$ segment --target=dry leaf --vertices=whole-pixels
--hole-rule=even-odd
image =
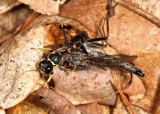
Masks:
[[[93,104],[79,105],[75,107],[80,110],[81,113],[86,114],[110,114],[110,108],[106,106],[95,103]]]
[[[159,104],[155,112],[155,114],[159,114],[160,112],[160,104]]]
[[[107,1],[105,0],[91,0],[93,1],[87,0],[72,0],[63,5],[61,9],[60,10],[60,16],[70,18],[75,20],[79,22],[94,32],[96,32],[99,27],[100,23],[101,20],[104,19],[104,15],[105,16],[107,12],[106,13],[105,7],[107,3]]]
[[[21,4],[18,0],[0,0],[0,14],[2,14],[8,11],[17,6]]]
[[[114,88],[112,84],[113,84],[112,82],[113,80],[109,69],[107,70],[103,70],[96,68],[91,68],[86,70],[80,71],[66,71],[66,72],[55,67],[54,70],[54,75],[53,79],[55,83],[55,87],[54,87],[56,91],[61,92],[61,94],[67,97],[72,103],[77,105],[80,104],[85,104],[98,101],[100,103],[102,103],[108,105],[114,105],[116,100],[116,95],[114,92]]]
[[[145,89],[144,84],[143,84],[141,79],[135,75],[133,75],[132,78],[131,84],[126,88],[123,90],[124,93],[128,95],[130,103],[131,102],[132,103],[136,103],[139,99],[143,98],[145,93]]]
[[[124,7],[140,15],[156,25],[160,27],[159,19],[160,15],[159,11],[160,11],[159,7],[160,5],[158,2],[159,1],[153,0],[144,1],[142,0],[142,1],[126,0],[115,0],[113,1],[117,2]]]
[[[146,75],[144,79],[144,83],[147,90],[144,98],[136,103],[136,105],[140,106],[148,111],[154,112],[158,106],[158,102],[153,102],[160,99],[158,97],[159,86],[158,84],[159,78],[159,71],[157,66],[159,66],[157,60],[158,62],[159,55],[145,55],[137,53],[139,52],[144,52],[148,53],[159,52],[160,49],[159,46],[160,41],[158,37],[160,35],[160,31],[158,27],[148,21],[140,16],[118,5],[116,8],[116,13],[114,17],[110,19],[110,37],[107,42],[115,49],[122,53],[131,55],[138,54],[140,58],[134,61],[135,65],[142,69]],[[54,77],[53,77],[55,84],[55,90],[66,96],[70,100],[75,104],[83,104],[93,102],[97,102],[106,104],[110,105],[114,105],[116,96],[112,83],[112,76],[109,69],[105,71],[98,69],[89,69],[87,73],[87,71],[70,72],[70,71],[65,72],[60,70],[61,69],[54,67]],[[64,5],[61,11],[61,15],[67,17],[73,18],[73,19],[77,20],[83,24],[88,28],[95,32],[99,30],[96,29],[99,28],[100,22],[104,17],[106,13],[105,8],[106,2],[105,0],[95,1],[83,0],[77,1],[73,0]],[[52,23],[58,21],[60,22],[65,20],[64,24],[65,23],[69,22],[71,23],[72,21],[56,18],[58,17],[44,17],[39,20],[40,23],[43,20],[47,21],[43,23],[45,30],[46,28],[46,23]],[[127,77],[121,76],[123,77],[118,77],[119,83],[123,88],[127,87],[131,77]],[[116,110],[121,110],[121,102],[118,101]],[[114,69],[112,75],[122,74],[122,73]],[[45,31],[38,35],[42,35],[46,36]],[[137,93],[134,90],[133,93],[128,93],[132,95]],[[137,83],[141,85],[141,82]],[[136,86],[136,84],[133,85]],[[144,103],[147,102],[147,104]]]
[[[144,72],[146,76],[144,78],[143,83],[145,84],[145,88],[147,87],[146,93],[144,98],[136,104],[137,106],[137,104],[148,111],[154,112],[157,107],[158,102],[153,102],[156,100],[157,101],[159,95],[157,91],[159,91],[159,86],[158,82],[159,78],[159,70],[157,70],[160,65],[157,64],[159,60],[158,61],[158,57],[156,54],[151,57],[151,55],[139,54],[140,53],[159,53],[160,51],[160,41],[159,37],[160,35],[160,31],[159,27],[155,25],[139,15],[125,8],[120,5],[119,5],[115,7],[116,13],[109,21],[110,23],[110,38],[108,38],[107,42],[116,50],[121,53],[131,55],[139,55],[140,58],[136,59],[133,63]],[[90,29],[95,32],[99,26],[100,21],[103,19],[106,14],[105,7],[107,2],[105,0],[95,1],[82,1],[84,0],[76,1],[74,0],[69,2],[62,7],[60,15],[62,16],[69,17],[76,20],[80,22]],[[152,10],[151,14],[155,16],[159,10],[155,10],[157,6],[156,1],[155,1],[149,0],[151,1],[143,1],[144,4],[140,4],[149,7],[155,4],[155,7],[149,8],[149,14]],[[145,4],[150,2],[149,6],[145,5]],[[77,12],[73,12],[70,10],[73,10]],[[128,6],[130,5],[129,3]]]
[[[53,90],[46,88],[43,87],[39,89],[40,90],[35,91],[35,94],[39,96],[40,98],[41,96],[40,101],[40,102],[45,104],[51,107],[55,113],[61,114],[59,113],[74,114],[78,114],[79,112],[74,105],[63,96],[59,94]],[[36,99],[34,98],[31,98],[33,99],[29,99],[33,102],[34,99],[35,99],[36,102],[37,97]]]
[[[143,83],[145,84],[146,92],[144,98],[142,99],[138,102],[135,104],[143,108],[148,111],[152,112],[153,113],[155,112],[159,104],[160,98],[160,92],[159,94],[160,89],[159,85],[160,79],[160,65],[159,60],[160,62],[159,58],[160,60],[160,55],[159,53],[157,54],[139,54],[139,58],[136,60],[136,64],[142,68],[142,69],[146,75],[143,79]]]
[[[159,40],[160,33],[160,28],[150,22],[139,15],[125,8],[118,4],[115,8],[115,15],[109,20],[110,24],[110,38],[108,38],[107,42],[116,50],[121,53],[126,54],[133,55],[137,53],[138,52],[148,53],[159,52],[160,50],[159,45],[160,47],[160,38]],[[89,1],[91,0],[82,0],[76,1],[78,0],[73,0],[68,2],[61,8],[60,15],[62,16],[71,18],[81,23],[91,30],[95,32],[96,32],[99,27],[100,29],[100,23],[104,18],[107,12],[105,8],[107,1],[105,0]]]
[[[141,1],[136,0],[138,1],[132,0],[113,0],[117,2],[122,2],[120,1],[124,2],[129,5],[133,5],[133,6],[146,12],[147,13],[148,13],[157,18],[160,19],[160,4],[158,0],[149,0],[145,1],[141,0]]]
[[[34,1],[28,0],[18,0],[25,4],[29,5],[31,9],[32,9],[37,12],[44,14],[51,15],[59,14],[59,6],[63,4],[65,4],[63,3],[67,0],[37,0],[39,1],[32,0]]]
[[[0,34],[1,32],[0,37],[1,38],[9,34],[10,33],[14,32],[18,26],[22,24],[23,22],[27,17],[28,16],[31,14],[31,10],[29,10],[29,8],[25,6],[20,6],[4,14],[0,15],[0,21],[1,19],[0,24]],[[1,40],[3,39],[0,39],[0,42],[2,42]]]
[[[114,109],[113,114],[131,114],[130,109],[129,111],[129,107],[128,109],[126,105],[124,105],[123,101],[120,101],[122,100],[118,97],[117,103],[115,108]],[[140,107],[133,105],[132,106],[133,110],[134,109],[135,114],[151,114],[149,113]]]
[[[0,109],[0,114],[5,114],[5,110],[4,109]]]
[[[131,55],[136,54],[138,54],[138,52],[147,53],[152,53],[160,51],[159,47],[160,43],[159,37],[160,33],[160,29],[155,25],[151,23],[145,19],[134,13],[120,6],[116,8],[116,14],[110,21],[110,37],[108,40],[108,42],[113,48],[122,53]]]
[[[6,110],[6,113],[9,114],[16,114],[25,113],[36,114],[34,113],[42,114],[46,114],[47,111],[50,110],[50,107],[40,102],[36,101],[38,99],[39,101],[39,97],[37,95],[36,98],[31,101],[30,102],[30,98],[28,101],[28,97],[22,102],[13,107]],[[31,96],[30,94],[29,98]],[[33,102],[34,100],[34,104]]]
[[[131,84],[127,89],[129,90],[123,90],[128,94],[130,101],[131,99],[131,103],[149,112],[154,113],[155,113],[159,105],[159,101],[160,96],[159,92],[160,88],[159,89],[160,73],[159,68],[160,66],[159,61],[160,55],[158,54],[141,54],[143,53],[139,54],[139,57],[135,62],[136,65],[142,68],[143,72],[145,73],[145,77],[142,79],[143,85],[140,80],[137,80],[133,79]],[[116,110],[120,110],[122,109],[121,106],[122,105],[120,101],[119,103],[116,104],[121,107],[117,108],[119,109],[114,109]],[[144,86],[146,88],[145,93],[143,98],[144,89],[143,91]],[[131,86],[133,90],[130,90]],[[138,90],[136,89],[137,87],[138,89]],[[135,81],[137,82],[133,82]]]
[[[28,96],[24,101],[13,107],[9,109],[7,109],[6,113],[9,114],[13,114],[13,111],[15,114],[20,113],[28,113],[35,114],[33,113],[44,114],[48,113],[51,114],[60,114],[64,113],[73,114],[80,114],[80,113],[74,105],[70,103],[67,99],[53,90],[43,87],[42,87]]]
[[[39,72],[36,71],[35,63],[37,63],[42,56],[43,52],[39,51],[35,51],[35,50],[31,48],[42,48],[43,46],[43,41],[44,37],[43,36],[44,29],[42,26],[36,27],[31,28],[33,29],[28,28],[23,32],[10,41],[1,49],[0,54],[1,52],[0,62],[1,66],[0,67],[1,74],[0,75],[0,84],[1,82],[0,89],[0,106],[5,109],[13,106],[17,104],[27,97],[27,94],[28,96],[30,92],[32,92],[34,88],[39,77]]]

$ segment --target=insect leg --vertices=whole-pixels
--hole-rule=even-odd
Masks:
[[[118,4],[117,2],[113,7],[112,4],[112,0],[108,0],[108,2],[106,6],[107,13],[106,17],[106,21],[107,33],[107,37],[109,37],[109,18],[115,15],[115,8]],[[104,28],[103,27],[103,29],[104,29]]]
[[[54,73],[51,73],[47,81],[48,84],[52,78],[53,74]]]
[[[87,42],[91,42],[100,41],[107,40],[107,37],[102,37],[100,38],[96,38],[88,40],[87,41]]]
[[[71,63],[67,61],[66,60],[63,64],[64,67],[73,71],[74,70],[75,70],[77,66],[72,64],[73,63]]]
[[[72,38],[71,34],[67,31],[65,31],[63,28],[63,30],[66,36],[66,33],[71,37],[69,38]]]
[[[84,42],[83,45],[84,50],[85,49],[87,53],[90,57],[94,57],[105,56],[106,54],[96,51],[93,51],[88,48],[87,43],[88,42]],[[103,46],[105,46],[104,44]]]
[[[61,23],[60,27],[63,31],[65,39],[65,42],[67,42],[66,32],[65,31],[62,24]]]

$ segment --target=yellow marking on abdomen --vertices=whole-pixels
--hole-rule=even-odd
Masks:
[[[69,49],[66,50],[70,53],[71,53],[71,50]]]
[[[73,48],[77,48],[77,46],[75,45],[73,45]]]

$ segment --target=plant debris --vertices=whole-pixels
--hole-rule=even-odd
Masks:
[[[30,8],[37,12],[44,14],[51,15],[59,14],[59,6],[63,4],[65,4],[63,3],[67,0],[44,0],[32,1],[32,2],[29,0],[18,0],[21,2],[30,6]]]
[[[40,88],[41,86],[45,86],[41,78],[36,65],[41,59],[46,57],[50,52],[38,50],[38,48],[49,47],[53,49],[53,50],[64,44],[65,40],[63,31],[60,27],[60,25],[65,26],[68,31],[72,36],[76,35],[79,31],[87,31],[89,38],[94,38],[104,36],[101,31],[102,27],[102,21],[106,16],[107,12],[105,8],[107,3],[105,0],[97,0],[93,1],[87,0],[78,0],[80,1],[72,0],[68,1],[64,4],[65,0],[59,1],[46,0],[46,1],[28,1],[19,0],[28,5],[36,11],[46,15],[37,16],[35,21],[33,21],[22,29],[16,29],[20,31],[16,34],[12,33],[15,37],[9,38],[12,40],[7,40],[1,46],[0,55],[0,68],[1,72],[0,77],[0,107],[9,111],[16,111],[15,107],[8,110],[15,105],[19,107],[31,104],[34,105],[34,110],[36,113],[37,103],[43,104],[37,108],[43,112],[47,112],[51,111],[59,113],[79,113],[108,112],[116,114],[119,113],[155,113],[159,112],[159,106],[160,96],[159,92],[160,68],[159,60],[160,56],[160,42],[159,38],[160,34],[159,23],[159,14],[155,10],[160,5],[153,0],[136,3],[138,2],[120,0],[122,1],[115,7],[115,15],[111,18],[109,18],[109,24],[110,28],[107,48],[99,49],[99,51],[112,55],[119,53],[129,55],[136,55],[139,57],[133,61],[133,64],[144,71],[145,77],[141,78],[118,68],[108,68],[105,70],[94,67],[80,71],[71,71],[65,70],[59,67],[54,67],[52,80],[49,84],[50,89],[44,87]],[[63,4],[60,8],[60,16],[46,16],[51,15],[59,14],[59,6]],[[149,14],[149,19],[143,18],[145,14]],[[70,36],[68,34],[65,39],[69,40]],[[142,11],[136,15],[135,11]],[[37,102],[30,102],[35,98]],[[22,104],[16,105],[21,102],[22,100]],[[133,3],[137,5],[133,7]],[[31,93],[36,90],[38,90],[34,93]],[[147,8],[153,6],[153,8]]]

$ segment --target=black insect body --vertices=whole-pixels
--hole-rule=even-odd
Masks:
[[[73,37],[61,47],[55,51],[66,53],[70,53],[74,51],[79,47],[83,45],[82,44],[88,39],[88,36],[86,32],[84,31],[82,31],[77,34],[77,35]]]
[[[55,51],[58,51],[56,52],[66,53],[70,53],[75,51],[76,50],[81,48],[83,51],[83,52],[87,54],[87,52],[85,48],[83,46],[84,42],[87,46],[92,47],[106,47],[106,45],[98,44],[99,43],[94,43],[92,42],[98,41],[102,41],[107,40],[107,37],[103,37],[91,39],[88,39],[88,34],[84,31],[80,31],[77,35],[73,37],[61,47]]]

